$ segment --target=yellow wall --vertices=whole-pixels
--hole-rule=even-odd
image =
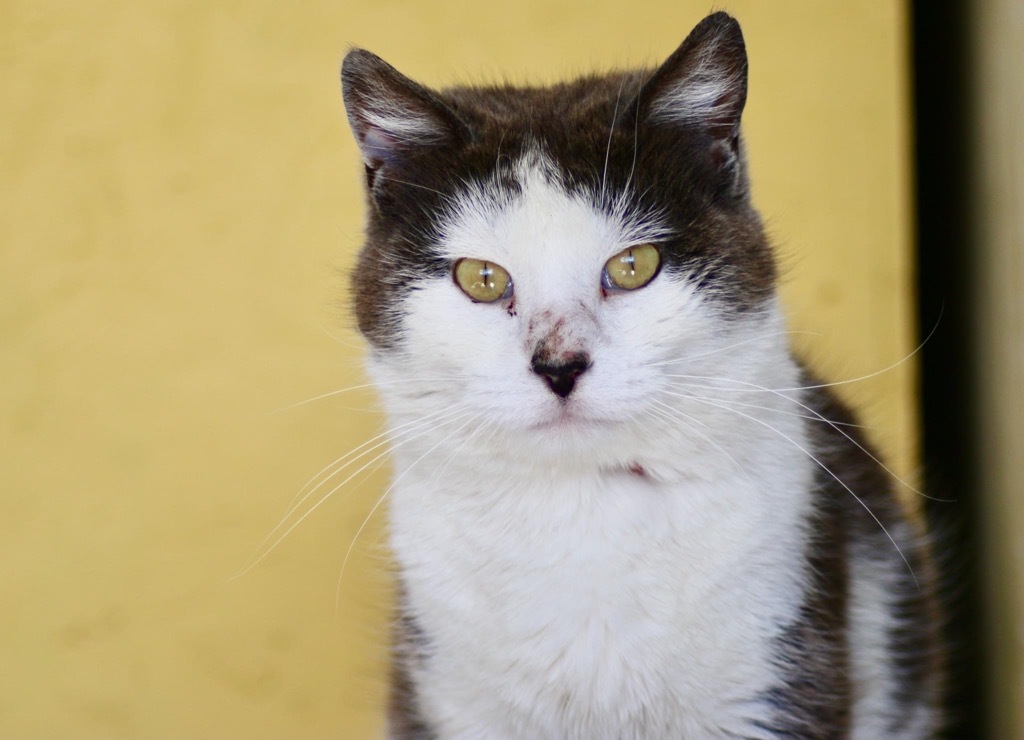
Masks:
[[[335,494],[258,567],[231,581],[310,475],[381,428],[369,393],[359,392],[274,413],[293,402],[360,382],[358,342],[339,303],[362,224],[358,160],[343,118],[335,74],[349,44],[365,45],[427,84],[499,78],[549,80],[595,67],[661,61],[710,7],[705,0],[612,2],[531,0],[517,5],[409,0],[262,2],[5,0],[0,18],[0,481],[0,737],[368,737],[378,727],[387,590],[379,516],[360,537],[334,603],[341,560],[382,488],[385,472]],[[910,278],[905,12],[901,2],[736,1],[725,4],[744,24],[752,61],[747,127],[757,199],[789,267],[785,296],[812,356],[832,377],[855,377],[886,368],[911,352]],[[871,430],[907,472],[913,459],[913,361],[848,390],[868,406]]]

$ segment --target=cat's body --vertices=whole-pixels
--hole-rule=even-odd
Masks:
[[[736,21],[715,13],[658,70],[596,77],[546,89],[487,88],[428,92],[365,51],[351,52],[344,69],[346,105],[367,166],[370,212],[368,236],[354,279],[359,326],[372,344],[370,366],[391,420],[395,480],[389,495],[391,536],[401,592],[390,726],[395,738],[928,737],[939,727],[940,660],[930,572],[916,529],[899,508],[889,475],[873,456],[844,408],[793,359],[775,292],[775,264],[749,195],[737,130],[746,94],[746,57]],[[626,254],[633,273],[618,276]]]

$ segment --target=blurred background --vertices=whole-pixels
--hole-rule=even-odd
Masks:
[[[350,45],[365,46],[427,85],[493,81],[549,82],[589,70],[660,63],[710,8],[703,2],[534,0],[502,6],[422,0],[260,2],[6,0],[0,8],[0,93],[6,113],[0,129],[0,695],[0,738],[373,738],[381,733],[391,595],[380,496],[389,475],[380,448],[360,447],[384,426],[361,370],[362,348],[347,307],[347,278],[362,230],[361,166],[345,122],[337,81],[339,62]],[[724,5],[743,25],[752,66],[745,126],[756,197],[786,269],[783,293],[802,352],[828,379],[872,378],[841,386],[898,472],[957,502],[921,507],[947,530],[941,549],[955,567],[958,729],[966,737],[1022,737],[1021,531],[1022,343],[1022,116],[1024,13],[1014,0],[981,0],[968,6],[871,0],[841,3],[735,0]],[[347,483],[328,497],[295,498],[325,465],[352,450],[363,453]]]

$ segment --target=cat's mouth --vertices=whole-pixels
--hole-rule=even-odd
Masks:
[[[579,405],[568,403],[563,403],[554,411],[530,426],[530,430],[545,431],[584,431],[607,426],[613,424],[613,420],[593,416],[580,409]]]

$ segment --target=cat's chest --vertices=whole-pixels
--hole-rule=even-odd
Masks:
[[[640,476],[626,473],[574,483],[539,478],[507,487],[500,496],[452,496],[458,481],[449,478],[443,488],[412,476],[394,494],[392,536],[413,615],[429,643],[417,679],[426,711],[453,735],[527,737],[649,737],[652,726],[668,734],[708,734],[737,718],[733,730],[744,731],[743,722],[758,710],[750,704],[772,681],[773,638],[793,613],[802,587],[797,522],[775,522],[768,535],[770,496],[761,504],[751,501],[750,480],[742,476],[715,483],[658,485]],[[755,618],[747,603],[750,599],[767,606]],[[794,528],[788,543],[780,528]],[[751,548],[761,551],[758,558],[749,558]]]

